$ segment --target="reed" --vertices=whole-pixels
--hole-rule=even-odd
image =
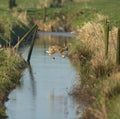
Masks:
[[[5,48],[7,49],[0,48],[0,118],[6,117],[4,103],[7,99],[7,97],[9,93],[15,86],[19,84],[19,80],[21,76],[22,70],[26,67],[26,63],[22,57],[14,50],[11,48]]]
[[[83,101],[87,101],[89,103],[89,107],[88,107],[83,115],[86,119],[88,119],[92,116],[92,119],[107,119],[109,112],[109,106],[107,106],[107,102],[109,104],[115,95],[118,99],[120,84],[119,76],[118,78],[117,76],[119,73],[119,67],[116,63],[116,49],[118,44],[117,43],[117,28],[113,27],[109,33],[109,46],[108,51],[107,50],[108,55],[106,59],[105,52],[105,42],[104,25],[98,23],[92,22],[87,22],[82,28],[77,30],[79,34],[78,39],[77,37],[76,42],[74,38],[74,44],[77,44],[76,48],[73,44],[71,44],[75,47],[70,52],[75,55],[77,51],[78,55],[76,55],[81,63],[80,67],[80,71],[81,77],[80,83],[77,84],[76,89],[74,86],[73,91],[73,95],[79,98],[77,99],[83,99]],[[119,110],[118,113],[115,107],[114,108],[116,111],[116,117],[119,117]],[[82,57],[84,56],[85,61],[84,63],[82,59],[80,59],[81,55]],[[118,101],[115,105],[120,104]],[[110,118],[111,119],[115,119],[113,118],[109,116]],[[83,97],[81,98],[81,94]],[[114,113],[111,114],[115,115]]]

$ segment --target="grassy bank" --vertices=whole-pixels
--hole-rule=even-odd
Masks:
[[[7,1],[1,0],[0,3],[0,44],[5,45],[13,45],[17,42],[20,37],[24,35],[27,30],[28,32],[29,26],[29,24],[28,19],[24,10],[24,9],[20,11],[19,12],[19,8],[17,8],[17,7],[11,10],[8,6],[9,6],[9,1]]]
[[[20,56],[14,51],[13,50],[13,49],[8,48],[6,49],[0,48],[0,118],[2,118],[6,116],[5,111],[4,103],[7,99],[7,97],[11,90],[18,84],[19,84],[19,78],[20,80],[22,70],[25,68],[26,64],[23,58]]]
[[[48,22],[52,20],[57,20],[62,23],[65,24],[71,24],[73,28],[80,26],[82,26],[87,22],[92,20],[96,18],[99,14],[108,17],[111,23],[111,26],[120,26],[120,25],[119,9],[120,1],[116,0],[112,1],[113,0],[78,0],[81,1],[76,3],[70,2],[65,2],[61,8],[57,7],[47,8],[46,13],[46,22]],[[33,8],[28,8],[26,9],[28,14],[33,18],[34,16],[34,18],[43,20],[43,6],[41,7],[37,7],[37,9],[32,7]]]
[[[85,112],[83,114],[84,118],[87,119],[119,119],[120,115],[120,107],[119,109],[120,101],[116,101],[120,99],[120,80],[119,65],[116,64],[116,57],[117,37],[117,28],[112,28],[109,34],[109,44],[108,57],[105,56],[105,51],[104,34],[104,25],[98,23],[92,22],[88,22],[78,31],[79,35],[77,39],[78,40],[74,39],[73,44],[73,46],[71,46],[71,50],[69,51],[69,55],[71,59],[76,58],[78,63],[79,63],[81,80],[79,80],[79,83],[73,89],[72,95],[79,100],[81,100],[86,103],[87,103],[87,107]]]

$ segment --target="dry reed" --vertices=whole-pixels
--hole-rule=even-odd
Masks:
[[[79,33],[78,40],[80,40],[84,45],[85,43],[86,48],[90,51],[92,52],[92,57],[90,61],[90,63],[92,67],[94,72],[99,73],[95,75],[101,75],[103,74],[98,74],[103,72],[104,74],[109,73],[110,73],[116,60],[116,48],[117,44],[116,46],[117,36],[117,28],[114,28],[110,31],[109,36],[109,46],[108,53],[108,57],[106,60],[105,53],[105,45],[104,38],[105,40],[104,36],[105,38],[104,31],[104,26],[98,23],[90,22],[87,23],[80,29],[76,31]]]
[[[14,13],[12,13],[14,17],[16,17],[18,21],[22,22],[23,24],[28,25],[29,23],[27,13],[27,11],[18,12],[16,9],[15,11],[12,12]]]
[[[91,58],[87,60],[89,61],[84,65],[82,65],[81,71],[84,71],[82,75],[81,76],[82,78],[81,83],[82,85],[77,86],[73,91],[74,94],[73,95],[75,94],[75,98],[77,95],[78,99],[81,95],[85,98],[87,97],[89,103],[90,101],[90,108],[86,108],[85,113],[84,111],[83,115],[85,118],[86,119],[106,119],[107,117],[107,111],[106,104],[106,100],[109,101],[109,98],[113,97],[115,95],[119,94],[120,90],[120,84],[119,79],[120,73],[118,73],[118,67],[116,64],[116,58],[117,38],[117,34],[118,28],[115,27],[110,30],[109,33],[109,41],[108,56],[106,59],[105,52],[105,42],[104,25],[98,23],[92,22],[87,22],[80,30],[78,27],[77,33],[79,34],[77,38],[77,42],[84,44],[86,49],[92,53]],[[83,51],[83,49],[81,50],[79,50],[79,52]],[[86,64],[90,64],[88,66]],[[84,67],[86,67],[87,66],[87,68]]]

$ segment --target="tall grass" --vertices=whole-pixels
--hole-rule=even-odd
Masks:
[[[19,78],[20,80],[22,70],[26,67],[26,64],[23,58],[16,53],[13,49],[8,48],[6,49],[0,48],[0,118],[4,117],[6,116],[5,111],[4,102],[6,101],[8,93],[9,93],[11,89],[12,89],[17,85],[15,84],[19,84]]]
[[[112,28],[109,34],[109,45],[108,56],[106,59],[105,52],[105,45],[104,41],[105,37],[104,29],[104,25],[98,23],[92,22],[87,22],[80,30],[79,28],[77,32],[79,35],[75,42],[76,42],[76,46],[73,45],[70,51],[69,50],[69,55],[73,54],[75,55],[77,51],[77,56],[80,63],[81,80],[77,88],[73,89],[73,96],[75,93],[75,97],[81,97],[81,95],[85,98],[82,100],[86,100],[86,97],[90,105],[89,106],[86,110],[83,116],[87,119],[91,119],[89,118],[96,119],[106,119],[109,117],[110,119],[114,119],[114,117],[119,118],[120,113],[116,110],[118,110],[118,106],[115,108],[115,106],[120,104],[119,102],[114,103],[114,101],[116,96],[116,101],[119,97],[120,89],[119,70],[119,66],[116,65],[116,56],[117,36],[117,29],[116,27]],[[109,108],[112,109],[112,108],[109,103],[113,103],[112,106],[114,107],[115,111],[115,113],[109,112]],[[113,114],[108,114],[111,113]]]

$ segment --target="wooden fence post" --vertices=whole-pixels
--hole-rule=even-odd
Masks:
[[[44,7],[43,10],[43,22],[46,22],[46,7]]]
[[[34,25],[22,38],[21,37],[19,41],[14,47],[14,49],[17,49],[21,43],[21,42],[25,40],[29,35],[30,34],[32,33],[35,28],[36,30],[37,25]]]
[[[33,48],[36,35],[38,28],[37,26],[34,32],[32,37],[32,41],[30,47],[28,54],[27,62],[30,63],[30,60]]]
[[[117,49],[116,58],[116,62],[119,66],[120,62],[120,28],[118,28],[117,43]]]
[[[105,53],[106,59],[108,56],[108,52],[109,40],[109,25],[107,19],[105,19],[104,31],[105,37]]]

